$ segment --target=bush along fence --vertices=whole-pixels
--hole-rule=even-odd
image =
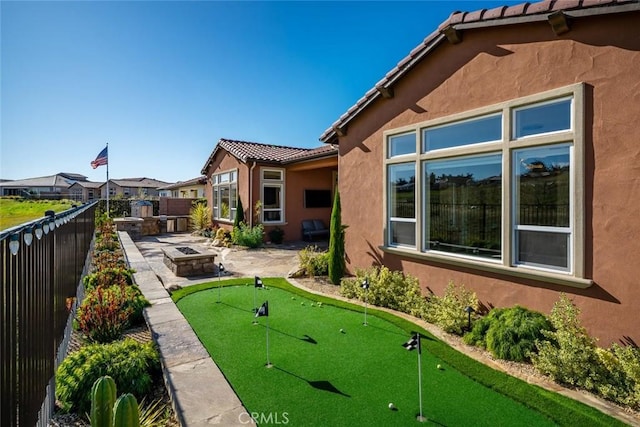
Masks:
[[[6,230],[0,234],[0,258],[2,265],[0,276],[2,305],[0,305],[0,393],[1,397],[0,426],[34,425],[44,426],[48,424],[54,405],[54,374],[57,366],[65,355],[72,327],[72,320],[82,286],[80,281],[84,271],[94,231],[96,203],[76,207],[57,214],[51,211],[43,218]]]

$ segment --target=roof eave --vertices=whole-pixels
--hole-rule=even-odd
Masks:
[[[322,143],[338,144],[341,133],[346,134],[347,126],[351,121],[380,97],[392,93],[392,86],[407,73],[430,52],[447,39],[447,32],[452,30],[457,32],[463,30],[513,25],[517,24],[539,22],[548,22],[552,24],[551,17],[556,14],[561,14],[570,19],[613,14],[636,11],[640,11],[640,2],[636,1],[627,3],[611,5],[604,7],[590,7],[578,9],[566,9],[550,10],[530,15],[507,17],[489,20],[481,20],[467,23],[463,22],[452,23],[448,20],[440,26],[438,30],[425,38],[423,45],[418,47],[411,52],[416,54],[409,58],[405,58],[380,81],[374,87],[375,91],[370,91],[327,129],[323,133],[319,139]],[[449,40],[455,44],[460,41]]]

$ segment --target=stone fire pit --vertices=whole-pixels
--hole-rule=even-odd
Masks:
[[[177,276],[182,277],[202,275],[215,272],[215,254],[211,253],[202,253],[190,247],[179,247],[175,246],[162,249],[164,256],[163,260],[165,265]]]

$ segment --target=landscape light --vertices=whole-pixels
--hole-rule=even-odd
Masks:
[[[33,241],[33,228],[31,227],[27,227],[24,232],[23,239],[24,239],[24,243],[28,246],[30,246]]]
[[[49,221],[44,221],[43,226],[43,230],[45,235],[49,233],[50,229],[49,225]]]
[[[468,324],[467,328],[469,332],[471,329],[471,313],[476,311],[470,306],[466,306],[464,309],[464,310],[468,315]]]

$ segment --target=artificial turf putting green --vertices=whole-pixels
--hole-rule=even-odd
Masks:
[[[295,426],[420,425],[416,419],[419,412],[417,351],[407,352],[401,345],[409,339],[410,328],[419,330],[403,320],[369,309],[368,326],[363,326],[363,314],[358,307],[335,307],[328,298],[304,293],[298,290],[293,293],[269,285],[288,288],[284,279],[263,279],[269,289],[255,291],[251,279],[236,279],[222,284],[252,284],[217,289],[218,282],[182,290],[172,296],[187,319],[248,410],[256,414],[261,425],[287,424]],[[592,425],[616,423],[613,419],[586,406],[514,379],[485,367],[461,355],[431,337],[423,338],[422,368],[423,414],[429,422],[442,425],[543,425],[568,424],[583,420]],[[258,318],[258,325],[253,325],[254,294],[258,294],[256,305],[269,300],[270,316]],[[454,369],[449,362],[457,366],[468,364],[481,381],[476,381]],[[266,348],[267,320],[269,324],[269,360],[274,366],[266,369],[267,355]],[[491,381],[505,382],[505,387],[485,387],[480,382],[491,385]],[[536,409],[541,406],[552,410],[531,410],[530,397]],[[516,400],[509,397],[505,390],[514,389]],[[392,411],[387,407],[392,402],[398,410]],[[436,369],[439,363],[444,369]],[[325,302],[319,307],[317,301]]]

